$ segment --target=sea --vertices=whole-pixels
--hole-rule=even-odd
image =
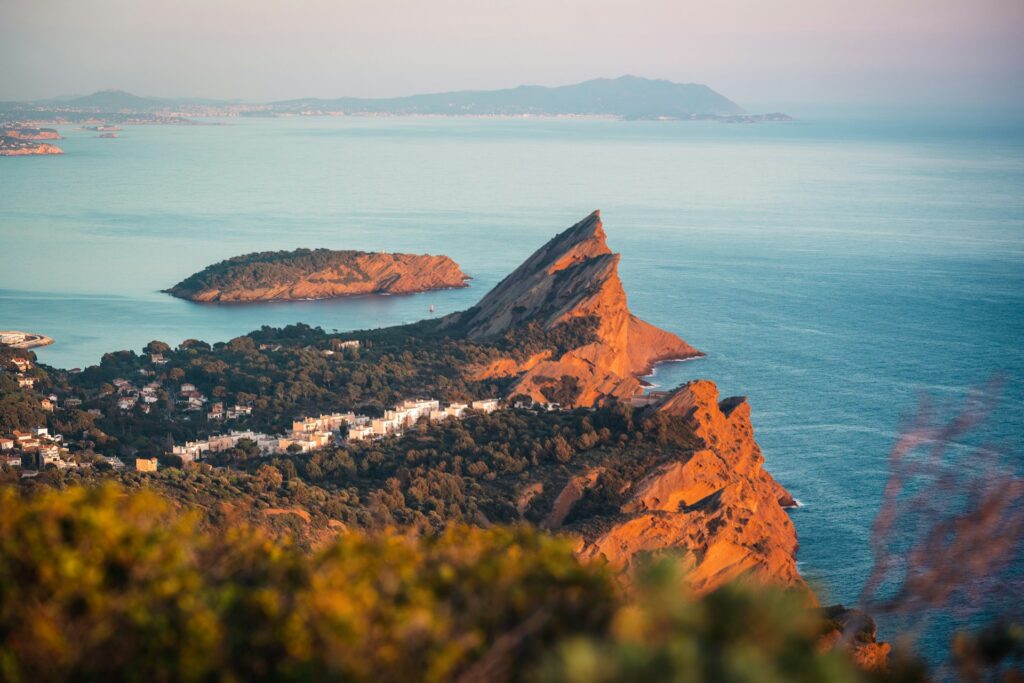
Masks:
[[[975,436],[1020,463],[1024,448],[1024,130],[1021,122],[970,119],[798,116],[794,122],[757,124],[579,119],[332,118],[212,119],[201,126],[129,126],[114,140],[62,126],[64,156],[0,159],[0,327],[49,334],[57,343],[35,351],[42,362],[64,368],[94,365],[107,350],[140,349],[152,339],[225,341],[261,326],[302,322],[332,331],[389,326],[467,308],[547,239],[600,208],[611,248],[622,254],[620,272],[633,312],[678,334],[708,355],[696,361],[661,363],[648,381],[663,389],[697,377],[715,380],[724,396],[747,395],[768,469],[802,504],[791,513],[800,538],[799,567],[825,603],[855,604],[872,562],[871,529],[887,479],[890,448],[923,400],[950,417],[969,390],[1000,378],[997,405]],[[301,247],[450,254],[473,278],[468,289],[323,301],[203,306],[171,297],[159,291],[218,260],[248,252]],[[880,614],[880,637],[894,637],[898,622]],[[959,624],[951,615],[939,616],[949,630]]]

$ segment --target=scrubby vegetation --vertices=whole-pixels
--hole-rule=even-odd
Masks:
[[[583,409],[550,413],[524,409],[475,415],[463,420],[419,425],[401,438],[329,447],[312,454],[260,455],[254,444],[243,440],[236,448],[208,456],[205,462],[180,469],[166,468],[152,475],[113,471],[102,465],[82,470],[47,471],[33,478],[19,480],[14,469],[7,474],[22,487],[63,486],[114,479],[129,487],[151,487],[186,506],[206,511],[212,524],[225,524],[225,505],[234,514],[276,532],[285,520],[263,514],[268,509],[299,509],[310,516],[310,523],[282,530],[309,547],[334,520],[352,528],[379,529],[391,527],[437,531],[458,522],[483,526],[527,521],[539,524],[570,477],[587,467],[603,467],[605,473],[575,506],[567,523],[580,525],[617,512],[629,494],[624,484],[668,459],[684,457],[695,448],[692,433],[678,420],[617,404],[592,411]],[[521,516],[516,503],[524,488],[540,483],[541,489]]]
[[[291,680],[400,681],[856,681],[865,679],[839,652],[820,652],[816,643],[826,623],[786,594],[730,586],[700,601],[685,594],[670,565],[660,565],[639,580],[637,591],[626,591],[600,566],[578,564],[569,543],[524,527],[454,528],[441,535],[345,534],[311,554],[240,525],[214,534],[201,529],[194,514],[182,514],[158,496],[106,487],[74,488],[25,497],[8,487],[0,490],[0,676],[10,682],[49,680],[220,681]]]
[[[336,251],[325,249],[297,249],[292,251],[277,251],[255,252],[230,258],[207,267],[182,281],[167,291],[178,296],[188,296],[204,290],[243,289],[261,288],[296,282],[311,273],[329,269],[346,274],[343,283],[367,280],[370,276],[359,267],[359,257],[366,253],[352,250]]]
[[[394,265],[411,268],[413,276],[417,274],[417,263],[425,268],[436,267],[438,263],[452,267],[454,279],[438,280],[434,286],[461,286],[464,277],[454,262],[443,256],[414,256],[346,250],[298,249],[291,251],[271,251],[251,253],[227,259],[207,267],[164,291],[183,298],[196,298],[209,293],[266,291],[281,287],[291,287],[303,283],[313,285],[327,284],[330,288],[354,285],[368,291],[389,291],[398,276],[391,276],[382,280],[379,273],[367,272],[365,267],[370,263],[379,268]]]

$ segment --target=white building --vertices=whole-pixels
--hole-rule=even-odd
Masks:
[[[227,409],[226,414],[227,419],[235,419],[241,416],[247,416],[252,414],[252,406],[247,406],[235,405]]]
[[[463,416],[468,407],[465,403],[452,403],[444,410],[448,416],[459,418]]]
[[[359,441],[366,440],[372,437],[374,434],[372,427],[364,425],[356,425],[349,428],[348,437],[349,441]]]
[[[498,399],[484,399],[471,402],[472,409],[487,413],[491,413],[498,409],[499,405]]]
[[[202,458],[202,454],[210,450],[210,445],[209,441],[190,441],[182,445],[175,445],[172,449],[172,454],[180,457],[184,463],[191,462]]]
[[[393,433],[397,430],[398,425],[394,420],[385,418],[379,418],[371,420],[369,424],[372,433],[377,436],[384,436]]]

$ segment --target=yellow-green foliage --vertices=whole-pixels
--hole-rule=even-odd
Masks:
[[[205,532],[193,514],[182,514],[154,493],[130,493],[111,486],[50,491],[23,498],[11,487],[0,492],[0,678],[6,681],[86,680],[179,681],[328,680],[359,681],[517,681],[521,680],[618,681],[661,680],[700,681],[855,680],[856,673],[840,655],[818,653],[814,641],[822,626],[807,610],[778,593],[734,588],[696,602],[681,592],[675,574],[643,582],[636,596],[628,599],[606,568],[576,562],[569,542],[526,528],[454,528],[442,534],[419,537],[396,533],[349,533],[312,555],[244,528]]]
[[[143,681],[291,679],[328,679],[390,681],[445,681],[484,653],[495,640],[543,610],[544,622],[524,645],[527,662],[538,657],[550,642],[571,632],[601,629],[608,621],[616,587],[607,573],[578,565],[566,543],[524,528],[487,531],[462,527],[424,539],[400,534],[349,534],[312,556],[244,528],[213,534],[200,531],[195,516],[176,514],[166,501],[151,493],[126,494],[115,487],[69,489],[22,500],[11,488],[0,493],[0,679],[14,681],[115,677]]]
[[[736,583],[696,601],[679,588],[681,580],[678,563],[662,561],[638,575],[637,599],[620,607],[606,635],[574,638],[561,645],[556,656],[547,660],[542,679],[554,683],[604,683],[634,681],[813,683],[821,681],[850,682],[862,680],[864,674],[853,669],[839,652],[817,653],[823,626],[818,612],[806,608],[802,596]]]

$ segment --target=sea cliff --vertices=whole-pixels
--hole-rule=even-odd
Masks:
[[[643,389],[638,376],[645,374],[659,361],[699,357],[703,354],[674,334],[651,325],[631,313],[618,271],[619,256],[608,248],[599,210],[549,241],[493,289],[473,309],[451,316],[447,324],[463,328],[470,339],[490,339],[531,323],[550,330],[579,319],[592,319],[596,325],[590,341],[555,355],[554,350],[523,360],[500,360],[474,369],[476,379],[517,376],[510,395],[522,394],[541,402],[547,400],[544,389],[564,377],[578,389],[569,405],[588,406],[607,398],[628,399]]]
[[[739,577],[806,590],[810,603],[814,600],[796,567],[797,538],[795,528],[784,508],[796,505],[791,495],[764,469],[762,453],[754,438],[749,405],[741,396],[720,401],[716,385],[701,379],[680,387],[659,406],[648,408],[650,418],[665,422],[694,437],[690,448],[666,447],[660,458],[644,471],[635,473],[623,482],[603,466],[590,467],[569,477],[544,516],[543,526],[578,536],[578,554],[582,559],[606,561],[616,569],[631,569],[642,555],[666,550],[683,551],[691,568],[686,581],[699,592],[707,592]],[[605,500],[601,487],[613,486],[622,502],[610,514],[590,515],[574,513],[574,506],[588,494]],[[535,490],[531,499],[540,500]]]
[[[318,299],[368,294],[403,294],[438,289],[465,287],[468,277],[451,258],[444,256],[373,252],[300,249],[288,252],[260,252],[232,258],[210,266],[165,291],[177,297],[199,302],[244,302]]]

